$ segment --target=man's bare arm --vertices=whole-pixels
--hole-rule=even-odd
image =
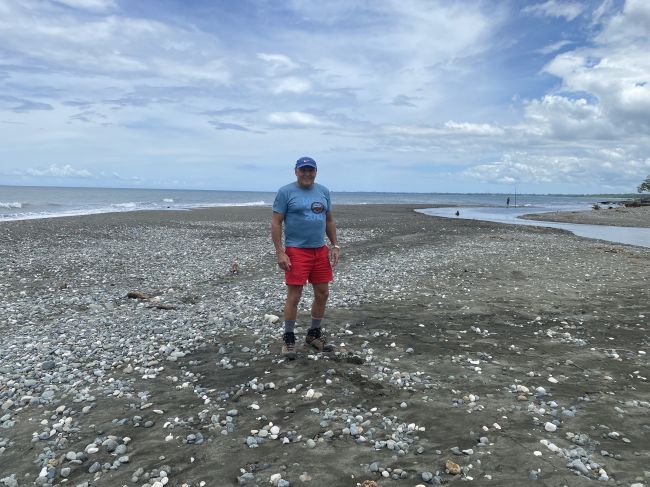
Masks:
[[[286,255],[282,241],[282,230],[284,218],[284,215],[274,212],[272,216],[271,229],[272,240],[275,248],[277,262],[280,268],[286,271],[290,270],[291,264],[289,257]]]
[[[332,253],[332,261],[333,265],[337,265],[339,261],[340,251],[338,244],[336,229],[336,225],[333,216],[332,212],[328,212],[326,218],[326,234],[333,246]]]

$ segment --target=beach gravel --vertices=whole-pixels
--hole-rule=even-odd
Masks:
[[[184,212],[138,212],[0,223],[0,485],[164,486],[245,485],[436,485],[462,480],[504,486],[536,481],[541,485],[648,484],[650,447],[648,345],[650,250],[580,238],[559,230],[432,217],[414,212],[412,206],[362,205],[335,208],[343,255],[332,288],[324,329],[337,352],[318,355],[298,341],[298,359],[288,362],[279,355],[284,287],[270,240],[270,208],[217,208]],[[296,332],[302,338],[309,319],[310,289],[304,291]]]

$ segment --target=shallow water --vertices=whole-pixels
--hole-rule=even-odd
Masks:
[[[541,207],[512,208],[479,207],[449,208],[432,208],[417,210],[418,212],[433,216],[468,219],[509,224],[530,225],[568,230],[578,236],[583,237],[645,247],[650,247],[650,229],[646,228],[583,224],[539,221],[521,219],[520,216],[528,214],[556,212],[559,208]],[[589,208],[582,207],[568,208],[563,206],[562,211],[571,211],[580,210],[589,211]],[[459,217],[454,214],[459,211]]]

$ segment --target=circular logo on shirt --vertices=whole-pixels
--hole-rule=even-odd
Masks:
[[[311,211],[314,213],[319,214],[323,212],[325,208],[323,203],[318,201],[311,203]]]

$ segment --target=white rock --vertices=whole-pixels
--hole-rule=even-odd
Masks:
[[[274,324],[278,322],[280,318],[276,315],[270,314],[265,314],[264,316],[264,320],[269,323],[272,324]]]
[[[548,422],[544,425],[545,430],[549,432],[554,432],[557,430],[557,426],[554,423]]]

